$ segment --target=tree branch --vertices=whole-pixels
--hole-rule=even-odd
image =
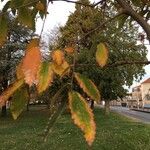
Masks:
[[[81,41],[89,35],[93,33],[94,32],[95,32],[101,28],[105,27],[106,24],[109,23],[114,20],[118,17],[121,16],[121,15],[127,13],[125,12],[127,11],[123,10],[120,12],[112,18],[109,19],[105,21],[101,24],[95,28],[84,35],[83,36],[79,41]]]
[[[120,5],[122,8],[126,10],[126,14],[127,14],[133,18],[134,20],[138,22],[146,33],[147,35],[148,40],[150,41],[150,25],[145,21],[143,17],[136,12],[125,0],[116,0]]]
[[[91,4],[87,4],[79,1],[67,0],[49,0],[49,2],[61,1],[71,3],[82,5],[82,6],[95,7],[95,6]]]
[[[110,63],[105,66],[106,67],[116,67],[126,65],[149,65],[150,63],[150,61],[117,61],[119,62]],[[92,67],[94,66],[101,67],[97,64],[76,64],[77,67]],[[71,66],[73,66],[72,64]]]

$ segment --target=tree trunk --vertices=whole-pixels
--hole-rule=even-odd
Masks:
[[[28,100],[26,108],[27,111],[29,111],[29,100]]]
[[[1,111],[1,115],[2,117],[6,117],[7,116],[7,112],[6,103],[6,101],[4,107],[3,105]],[[7,79],[3,79],[2,86],[4,91],[8,86],[8,80]],[[2,91],[1,90],[1,92],[2,92]]]
[[[7,115],[6,102],[4,106],[2,106],[1,115],[2,117],[6,117]]]
[[[110,104],[109,100],[106,100],[105,103],[105,115],[107,115],[107,117],[110,113]]]
[[[30,95],[30,89],[28,85],[26,85],[28,95],[28,99],[26,107],[26,110],[29,111],[29,105],[31,96]]]
[[[90,108],[93,109],[94,109],[94,100],[91,100]]]

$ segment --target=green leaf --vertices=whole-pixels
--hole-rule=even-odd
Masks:
[[[84,132],[84,136],[89,145],[91,145],[93,142],[95,138],[96,127],[95,124],[93,115],[92,111],[89,107],[84,98],[77,92],[73,91],[74,92],[69,92],[69,106],[71,111],[72,119],[73,119],[75,124]]]
[[[79,74],[80,73],[75,73],[75,77],[78,83],[85,93],[89,96],[94,100],[98,102],[100,99],[100,95],[99,91],[94,83],[89,79],[83,75]]]
[[[102,67],[104,67],[106,65],[108,58],[108,50],[105,45],[104,43],[101,43],[97,45],[96,58],[97,63]]]
[[[27,90],[28,89],[24,86],[22,87],[16,91],[13,95],[10,108],[12,115],[15,121],[17,119],[18,117],[22,112],[24,108],[28,101],[29,96]]]
[[[35,20],[34,19],[31,14],[31,10],[27,9],[29,8],[22,7],[24,8],[20,8],[18,11],[18,18],[19,22],[23,24],[25,26],[27,26],[32,29],[33,28],[34,29]]]
[[[40,93],[46,90],[49,85],[50,87],[52,80],[53,82],[53,73],[51,64],[48,62],[43,62],[40,68],[39,77],[39,82],[37,86],[38,92]]]
[[[7,38],[8,25],[8,21],[6,16],[0,14],[0,47],[4,44]]]

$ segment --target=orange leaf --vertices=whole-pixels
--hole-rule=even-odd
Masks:
[[[18,80],[4,91],[0,97],[0,106],[3,106],[5,102],[9,99],[12,94],[24,84],[24,80],[23,79],[19,79],[21,80]]]
[[[40,0],[36,5],[36,9],[40,11],[43,11],[44,13],[45,8],[43,4],[42,2],[41,4]]]
[[[22,69],[25,77],[25,82],[31,86],[33,84],[37,84],[38,82],[38,73],[41,63],[41,54],[40,49],[38,45],[35,44],[37,44],[34,39],[27,47],[26,53],[24,58],[23,59]]]
[[[20,62],[16,68],[16,72],[17,78],[18,79],[24,78],[24,75],[22,69],[22,62]]]
[[[52,58],[55,64],[56,63],[58,65],[62,65],[62,64],[64,61],[64,55],[63,51],[59,50],[55,50],[54,52],[53,50],[52,57]]]
[[[65,50],[66,52],[71,54],[74,53],[74,48],[72,47],[69,47],[65,48]]]
[[[77,92],[73,91],[74,92],[69,92],[69,106],[71,111],[72,117],[72,118],[74,121],[74,122],[84,133],[85,138],[89,145],[93,145],[92,144],[95,138],[96,128],[92,111],[89,107],[84,98]]]

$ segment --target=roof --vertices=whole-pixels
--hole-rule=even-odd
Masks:
[[[150,78],[147,79],[140,84],[149,83],[150,83]]]
[[[140,88],[142,86],[140,85],[133,87],[132,89]]]

